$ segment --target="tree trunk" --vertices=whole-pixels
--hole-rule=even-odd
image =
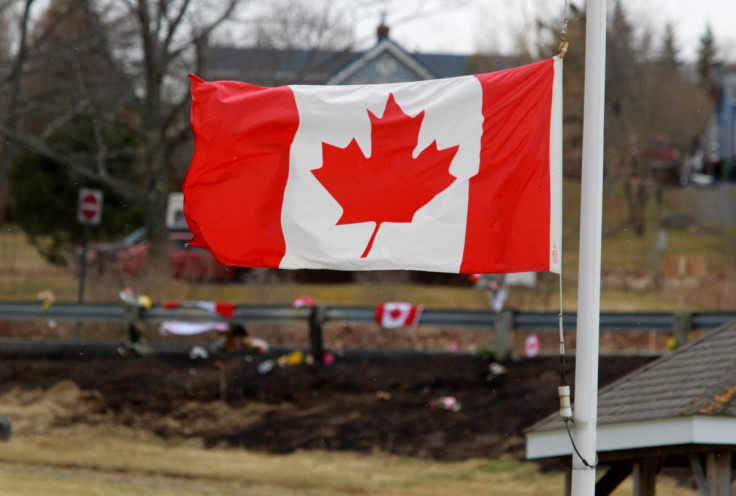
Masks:
[[[646,217],[647,197],[646,186],[639,176],[631,176],[624,184],[624,193],[626,198],[628,215],[628,224],[638,238],[643,237],[646,229]]]
[[[158,99],[155,95],[147,99],[151,105],[146,109],[145,122],[145,130],[144,157],[147,180],[146,191],[146,226],[151,249],[154,255],[165,247],[167,237],[166,232],[165,217],[168,192],[167,183],[167,172],[165,152],[161,136],[161,125],[160,106],[152,102]]]

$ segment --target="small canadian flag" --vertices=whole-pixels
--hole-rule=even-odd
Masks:
[[[225,303],[210,301],[165,301],[161,303],[162,308],[166,309],[185,308],[200,308],[226,318],[232,318],[236,305],[232,303]]]
[[[525,357],[530,358],[536,357],[539,354],[541,345],[540,344],[539,334],[534,333],[530,335],[525,339],[524,346],[524,353]]]
[[[314,298],[308,295],[300,295],[296,296],[292,302],[292,308],[313,307],[318,305],[318,301]]]
[[[376,306],[376,322],[385,328],[392,329],[409,326],[413,326],[417,325],[420,319],[423,307],[422,306],[403,302],[387,302]]]

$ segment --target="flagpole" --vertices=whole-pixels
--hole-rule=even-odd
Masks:
[[[595,494],[596,471],[597,384],[598,377],[602,218],[605,72],[606,38],[606,0],[587,0],[586,23],[583,146],[582,153],[582,172],[577,333],[574,408],[574,439],[580,456],[573,454],[572,486],[571,491],[572,496],[591,496]]]

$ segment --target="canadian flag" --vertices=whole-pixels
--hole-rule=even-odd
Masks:
[[[295,308],[310,307],[314,307],[318,305],[318,301],[314,298],[308,295],[298,295],[293,299],[291,307]]]
[[[198,308],[203,309],[211,313],[219,315],[226,318],[232,318],[235,308],[236,310],[237,305],[233,303],[225,303],[210,301],[163,301],[161,304],[162,308],[166,309],[185,308]]]
[[[268,88],[230,81],[206,82],[193,75],[191,120],[196,147],[184,185],[184,211],[193,236],[190,245],[209,249],[221,263],[228,266],[342,269],[346,270],[409,269],[444,272],[481,273],[559,271],[561,240],[561,60],[557,57],[526,66],[493,73],[429,81],[363,86],[291,86]]]
[[[411,326],[416,326],[420,320],[423,307],[405,302],[387,302],[376,306],[375,318],[377,323],[383,327],[389,329]]]
[[[539,334],[534,333],[525,338],[524,345],[524,353],[525,357],[530,358],[536,357],[539,354],[541,345],[540,344]]]

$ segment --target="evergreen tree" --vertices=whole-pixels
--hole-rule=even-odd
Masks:
[[[680,64],[679,55],[679,48],[677,44],[674,27],[669,21],[665,26],[665,30],[662,49],[660,57],[660,62],[663,68],[667,72],[672,72],[677,70]]]
[[[611,145],[607,153],[607,181],[610,186],[623,177],[627,177],[633,173],[629,162],[628,151],[630,139],[638,133],[637,124],[640,120],[643,108],[641,100],[642,94],[646,87],[641,60],[645,57],[638,51],[641,44],[636,38],[633,26],[629,19],[621,0],[615,2],[607,34],[606,101],[606,142]]]
[[[701,82],[707,82],[710,77],[710,73],[713,68],[719,64],[717,57],[717,48],[714,36],[711,28],[709,24],[707,24],[704,34],[700,38],[700,43],[698,49],[697,69]]]

